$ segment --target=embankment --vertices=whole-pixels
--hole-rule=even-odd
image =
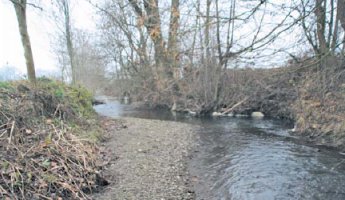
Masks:
[[[88,199],[90,194],[96,191],[108,182],[102,176],[103,160],[99,159],[98,141],[102,139],[102,129],[98,124],[98,119],[91,105],[92,95],[86,90],[80,87],[71,87],[59,82],[46,79],[40,79],[35,87],[26,81],[8,82],[0,82],[0,89],[0,199]]]
[[[316,58],[310,58],[300,59],[298,63],[293,63],[285,67],[269,69],[226,69],[220,79],[216,79],[200,69],[196,69],[186,74],[175,83],[175,91],[168,88],[160,92],[155,90],[151,91],[143,90],[132,92],[134,100],[146,102],[147,106],[167,108],[182,112],[188,112],[194,115],[205,115],[210,114],[215,111],[220,113],[229,110],[234,114],[249,115],[253,112],[258,111],[263,113],[269,117],[278,118],[290,121],[295,124],[295,134],[301,135],[307,140],[318,145],[324,145],[337,148],[343,152],[345,148],[345,74],[343,58],[335,56],[330,56],[321,60]]]
[[[231,112],[249,115],[255,111],[259,111],[270,117],[279,118],[289,120],[295,124],[294,130],[296,135],[302,136],[307,140],[318,145],[323,145],[336,148],[341,151],[345,151],[345,72],[342,61],[335,59],[331,59],[328,61],[323,61],[322,65],[317,61],[310,61],[301,63],[297,65],[274,69],[253,69],[241,70],[230,72],[236,76],[242,77],[239,82],[230,84],[228,87],[235,87],[239,89],[236,92],[228,94],[217,107],[219,111],[224,110],[223,105],[226,105],[225,111],[243,100],[244,101]]]

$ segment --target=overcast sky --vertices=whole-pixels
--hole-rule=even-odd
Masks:
[[[43,11],[28,6],[27,16],[28,24],[28,30],[31,41],[36,70],[41,71],[54,71],[58,69],[54,55],[52,51],[51,45],[54,32],[54,22],[48,17],[49,11],[50,0],[44,0],[41,4]],[[0,67],[7,65],[14,66],[22,72],[25,73],[26,69],[23,49],[19,33],[17,21],[14,9],[9,0],[0,0]],[[73,13],[74,25],[78,28],[93,30],[95,29],[94,16],[92,7],[85,1],[78,1],[78,5],[72,5]]]
[[[58,70],[57,64],[54,53],[52,51],[53,36],[56,30],[55,23],[49,15],[51,14],[51,0],[36,0],[42,2],[39,4],[43,9],[43,11],[29,6],[27,13],[28,27],[35,63],[36,71],[40,72],[45,71],[50,71],[50,72]],[[0,0],[0,67],[8,65],[13,66],[20,70],[22,73],[26,73],[26,69],[23,50],[19,33],[15,12],[13,6],[9,0]],[[86,0],[74,0],[72,6],[72,23],[75,28],[86,29],[89,31],[96,31],[95,20],[96,15],[95,10]],[[261,63],[255,56],[251,60],[248,56],[244,58],[245,63],[249,62],[251,67],[259,66],[260,67],[271,67],[278,66],[286,57],[286,53],[279,55],[275,55],[273,60],[271,55],[261,59]],[[276,48],[294,44],[290,42],[295,40],[296,34],[286,33],[278,40],[265,48],[260,53],[270,55],[271,51],[270,48]],[[273,22],[279,22],[281,15],[274,18],[268,15],[266,18],[271,18]],[[237,31],[242,34],[248,32],[248,28],[250,24],[246,24],[243,31]],[[278,0],[276,2],[284,2],[286,1]]]

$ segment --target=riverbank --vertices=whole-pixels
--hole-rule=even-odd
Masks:
[[[144,102],[146,107],[169,109],[178,112],[188,113],[194,116],[210,115],[214,112],[216,116],[251,116],[253,112],[257,113],[261,112],[267,117],[285,120],[295,125],[291,127],[293,133],[316,145],[322,145],[338,149],[340,151],[345,152],[345,106],[345,77],[343,59],[338,56],[330,56],[324,59],[312,58],[302,58],[297,61],[293,61],[285,67],[262,69],[258,68],[230,69],[225,69],[219,83],[210,81],[205,84],[205,78],[209,77],[198,69],[185,74],[177,83],[175,90],[156,91],[156,88],[148,91],[141,89],[137,92],[133,87],[131,92],[134,101]]]
[[[98,117],[92,107],[92,95],[84,88],[77,86],[70,86],[58,81],[40,78],[35,86],[26,81],[0,82],[0,199],[89,199],[89,195],[97,191],[109,182],[103,178],[102,172],[104,161],[99,156],[99,144],[103,137],[103,130],[98,123]]]
[[[110,184],[105,190],[99,193],[95,194],[94,199],[186,199],[194,199],[194,194],[187,169],[187,163],[189,152],[193,146],[194,137],[196,136],[191,125],[176,122],[155,120],[127,118],[121,119],[123,129],[117,130],[113,129],[115,121],[111,119],[102,119],[103,126],[109,131],[107,141],[103,144],[105,151],[109,153],[110,162],[104,172]]]

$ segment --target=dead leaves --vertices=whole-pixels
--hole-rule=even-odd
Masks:
[[[24,130],[27,137],[33,137],[42,138],[42,141],[28,140],[33,142],[29,144],[21,143],[12,144],[7,151],[13,154],[7,156],[1,155],[0,160],[0,198],[4,199],[9,198],[9,199],[20,198],[25,199],[31,197],[47,199],[89,199],[88,194],[99,187],[97,177],[100,178],[99,172],[103,166],[108,163],[96,159],[99,152],[97,147],[86,141],[79,140],[71,133],[66,131],[61,134],[47,130],[46,132],[40,131],[40,135],[36,132],[29,129]],[[62,131],[59,127],[55,127],[55,131]],[[2,154],[6,151],[0,151]]]

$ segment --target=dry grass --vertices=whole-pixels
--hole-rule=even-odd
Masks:
[[[296,127],[299,132],[308,135],[313,140],[319,143],[341,148],[345,148],[345,86],[345,70],[340,59],[330,58],[319,65],[319,69],[311,72],[306,73],[306,79],[302,81],[299,87],[299,97],[293,106],[296,116]]]
[[[7,199],[89,199],[88,195],[107,183],[101,176],[100,172],[104,163],[97,157],[99,150],[96,145],[87,138],[82,139],[81,135],[78,135],[85,126],[92,127],[88,120],[92,116],[90,112],[91,98],[81,89],[69,87],[57,82],[46,80],[42,85],[35,88],[25,82],[5,83],[0,84],[0,181],[0,198]]]

